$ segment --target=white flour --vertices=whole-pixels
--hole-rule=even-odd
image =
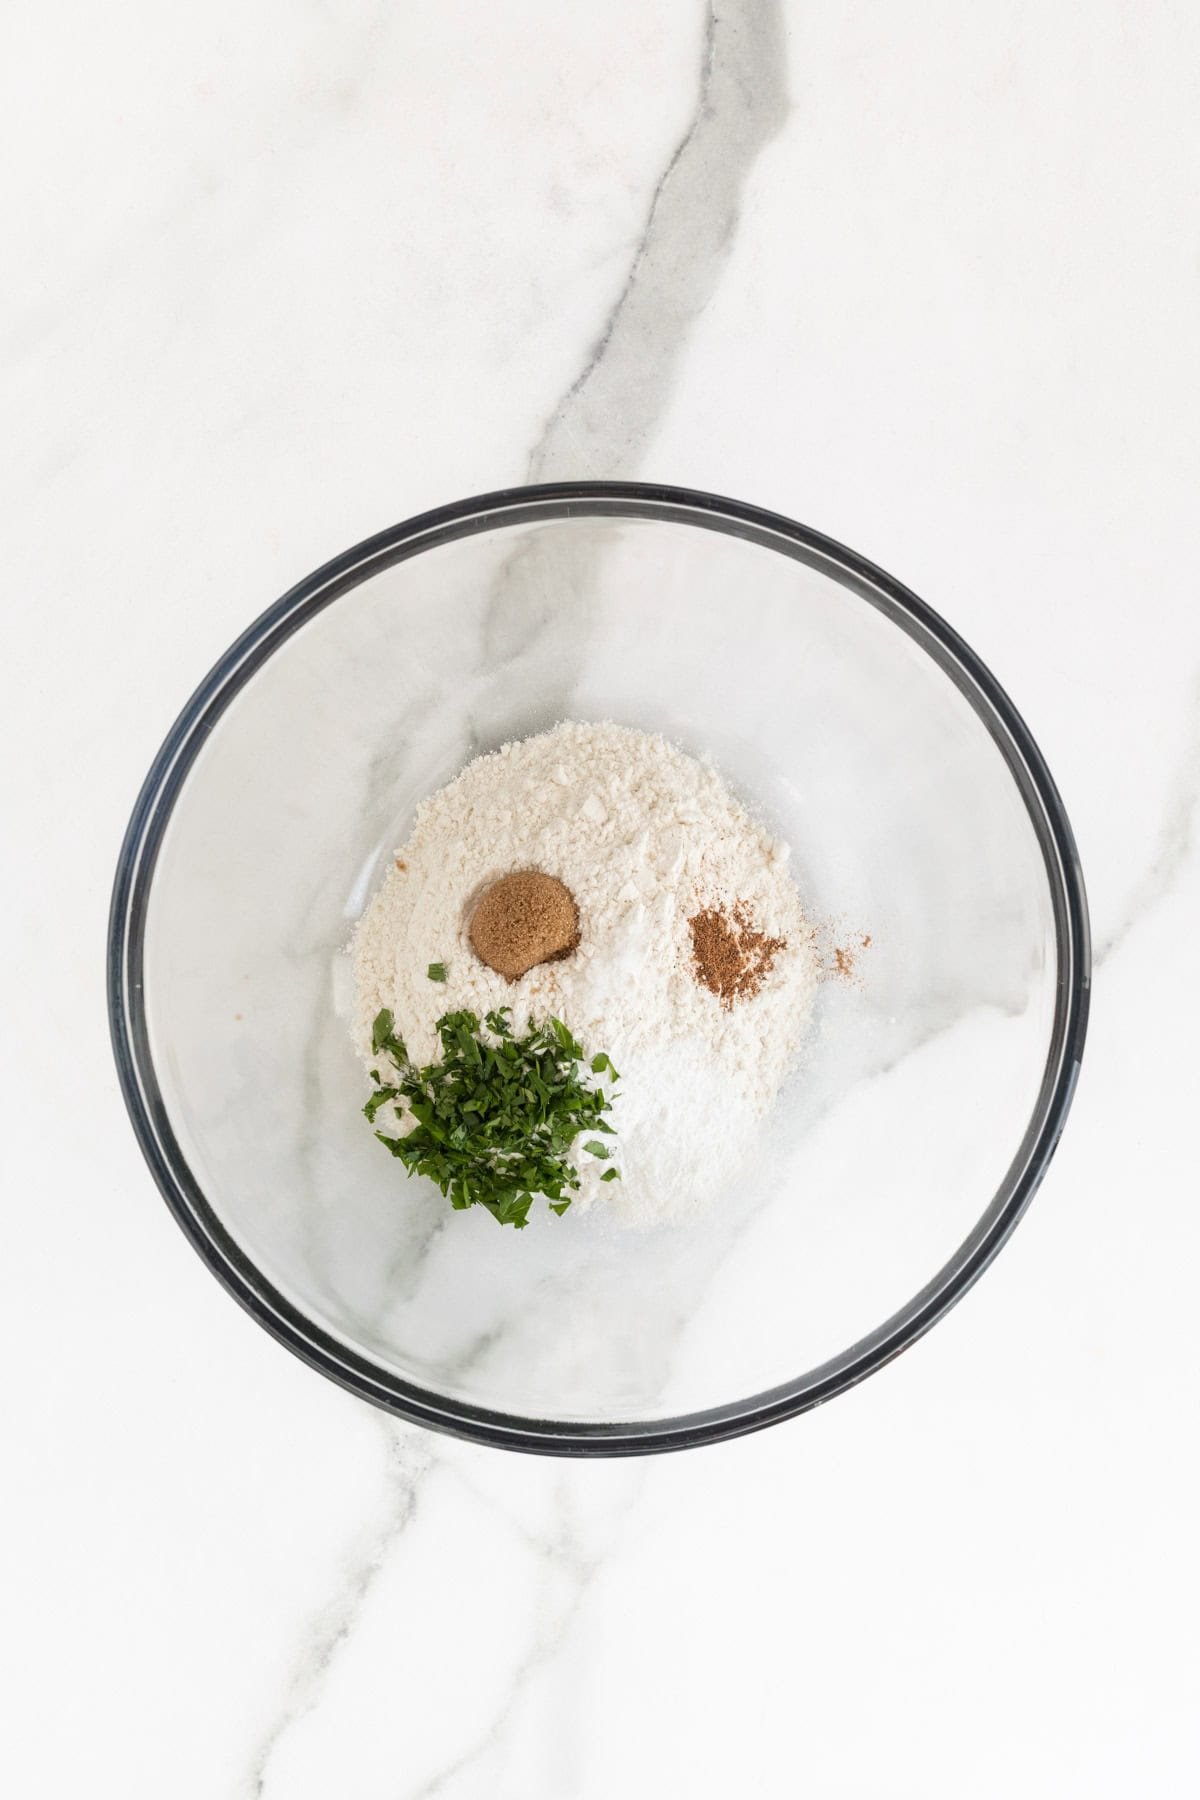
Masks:
[[[580,1155],[584,1184],[575,1205],[602,1204],[627,1222],[656,1224],[680,1217],[727,1186],[797,1054],[808,1023],[818,971],[813,936],[787,868],[787,849],[752,821],[715,773],[661,738],[610,724],[567,723],[478,759],[418,808],[413,830],[359,925],[354,942],[358,1048],[368,1062],[371,1020],[387,1006],[416,1061],[437,1056],[436,1019],[449,1009],[511,1006],[514,1029],[550,1012],[561,1017],[589,1051],[607,1050],[623,1077],[612,1117],[621,1181],[601,1186],[595,1158]],[[497,877],[534,868],[562,879],[577,900],[581,930],[580,948],[567,961],[539,966],[512,985],[479,961],[468,943],[467,926],[475,898]],[[689,920],[699,909],[742,901],[761,932],[788,940],[759,992],[728,1007],[693,978]],[[444,985],[426,977],[433,961],[447,965]]]

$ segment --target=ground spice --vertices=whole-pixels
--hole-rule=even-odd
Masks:
[[[846,945],[831,947],[832,967],[827,972],[846,981],[854,980],[857,972],[857,962],[859,954],[870,947],[872,941],[870,934],[861,934],[857,946]]]
[[[731,1008],[736,1001],[757,994],[770,971],[778,954],[787,947],[785,939],[767,936],[754,926],[744,902],[738,901],[730,914],[722,907],[704,908],[689,920],[693,952],[694,975],[697,981],[715,994],[726,1008]]]
[[[570,890],[558,879],[538,871],[525,871],[503,877],[486,889],[476,906],[469,925],[470,944],[483,962],[511,982],[541,963],[563,960],[574,952],[580,937],[578,909]]]

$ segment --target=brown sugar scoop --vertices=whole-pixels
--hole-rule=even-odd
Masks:
[[[487,888],[478,900],[469,923],[469,939],[478,958],[509,981],[514,981],[539,964],[565,959],[575,951],[580,939],[578,910],[570,890],[556,878],[538,871],[525,871],[504,876]]]

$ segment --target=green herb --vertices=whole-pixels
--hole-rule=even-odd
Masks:
[[[372,1123],[381,1107],[394,1100],[396,1113],[412,1127],[396,1138],[377,1130],[376,1135],[409,1172],[431,1178],[457,1211],[481,1204],[501,1223],[524,1228],[533,1199],[540,1194],[559,1216],[566,1210],[581,1181],[566,1154],[581,1132],[615,1133],[604,1116],[612,1104],[603,1091],[587,1084],[583,1049],[560,1019],[550,1018],[517,1038],[509,1027],[509,1007],[489,1011],[482,1031],[477,1015],[467,1010],[444,1014],[437,1024],[443,1058],[423,1068],[412,1064],[389,1011],[381,1011],[374,1022],[371,1045],[395,1064],[394,1079],[379,1083],[363,1110]],[[606,1054],[591,1058],[590,1072],[617,1074]],[[582,1147],[594,1156],[607,1160],[611,1148],[592,1138]],[[429,968],[430,979],[444,979],[444,965]],[[612,1167],[601,1179],[617,1179],[619,1171]]]
[[[388,1101],[396,1097],[400,1090],[396,1087],[388,1085],[379,1086],[363,1108],[364,1115],[369,1122],[373,1122],[380,1108]]]
[[[429,964],[427,971],[427,978],[432,982],[443,983],[447,980],[446,964],[439,962]]]

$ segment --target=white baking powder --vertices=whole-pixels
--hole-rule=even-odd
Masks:
[[[607,1050],[623,1078],[611,1117],[621,1181],[601,1185],[597,1160],[579,1153],[582,1188],[575,1205],[602,1204],[625,1222],[655,1224],[681,1217],[727,1186],[798,1052],[808,1024],[818,972],[813,937],[787,866],[788,850],[752,820],[714,772],[660,737],[610,724],[567,723],[478,759],[418,808],[412,833],[360,923],[354,939],[358,1049],[370,1061],[370,1022],[386,1006],[417,1062],[437,1057],[436,1019],[445,1011],[510,1006],[515,1031],[550,1012],[562,1018],[589,1052]],[[509,983],[477,959],[466,934],[473,905],[487,886],[506,873],[538,869],[565,882],[578,904],[581,938],[576,954]],[[757,929],[787,942],[759,991],[728,1007],[694,979],[689,920],[699,909],[744,903]],[[446,965],[446,983],[430,982],[426,969],[437,961]]]

